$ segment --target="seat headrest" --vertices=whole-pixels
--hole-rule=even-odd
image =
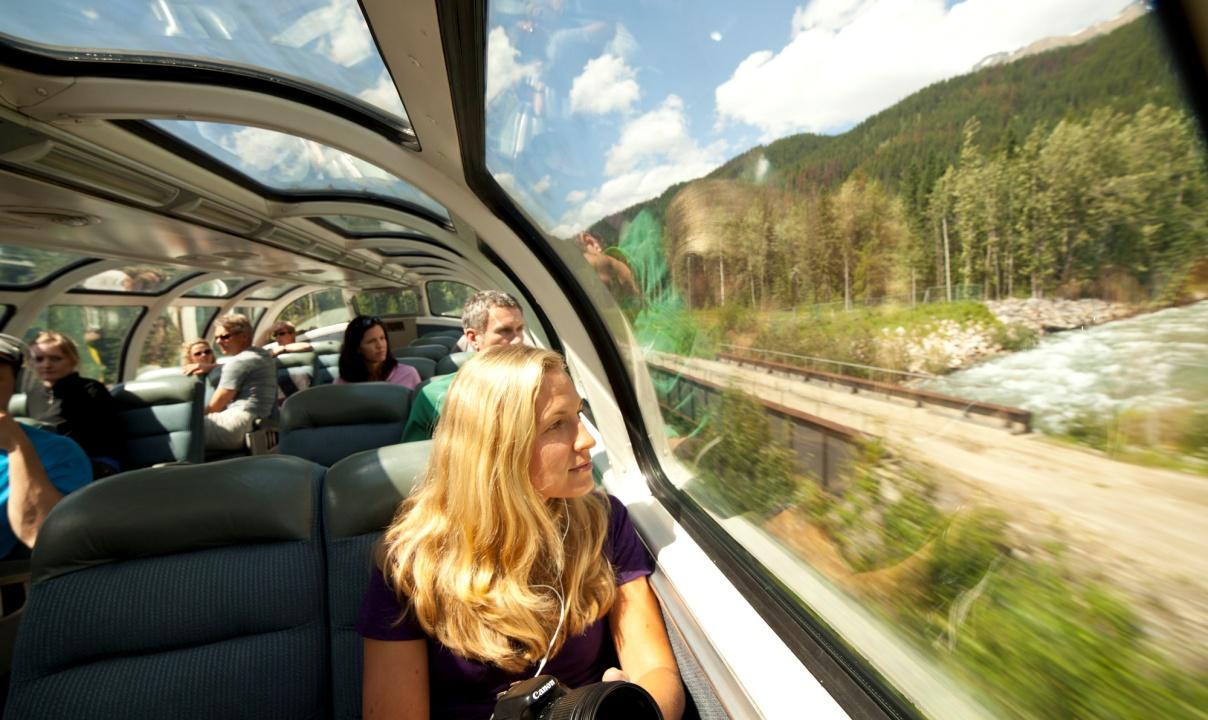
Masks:
[[[315,353],[310,351],[300,352],[283,353],[275,358],[277,367],[307,367],[313,364],[315,357]]]
[[[110,391],[112,396],[122,405],[128,407],[143,407],[176,402],[186,402],[194,399],[194,394],[200,381],[198,377],[181,375],[179,371],[174,375],[163,376],[145,379],[139,379],[116,385]]]
[[[314,386],[290,396],[283,404],[281,410],[281,430],[286,432],[302,428],[315,428],[354,424],[397,423],[405,422],[410,408],[411,390],[402,386],[381,382],[336,384]]]
[[[320,341],[312,342],[313,353],[317,355],[332,354],[339,354],[341,349],[342,341],[338,340],[326,340]]]
[[[296,457],[268,455],[196,465],[183,465],[132,471],[99,481],[72,493],[58,503],[41,528],[33,554],[32,575],[34,583],[98,565],[149,556],[170,554],[243,543],[303,540],[311,538],[315,521],[314,488],[325,470],[320,466]]]
[[[333,538],[351,537],[381,530],[389,524],[400,502],[410,493],[425,469],[432,444],[431,440],[398,444],[354,454],[336,463],[327,472],[323,497],[325,525],[328,535]]]

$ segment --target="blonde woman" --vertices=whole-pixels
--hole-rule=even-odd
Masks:
[[[94,477],[98,479],[121,471],[122,439],[116,417],[116,405],[106,386],[95,379],[81,377],[77,371],[80,361],[79,351],[74,341],[65,334],[54,331],[43,331],[37,335],[30,347],[31,365],[38,379],[27,387],[27,411],[31,418],[55,427],[58,434],[71,438],[79,444],[92,462]]]
[[[582,403],[558,353],[511,345],[481,353],[460,369],[446,399],[424,478],[399,511],[380,544],[376,569],[363,601],[358,629],[364,638],[363,710],[365,718],[489,718],[497,692],[540,671],[574,687],[605,680],[628,679],[650,691],[668,720],[680,719],[684,702],[681,682],[655,597],[646,579],[653,566],[621,503],[594,487],[589,449],[595,444],[579,418]]]
[[[196,339],[182,344],[182,372],[186,375],[204,375],[217,366],[214,352],[209,342],[204,339]]]

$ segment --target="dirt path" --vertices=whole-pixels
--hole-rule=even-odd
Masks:
[[[672,372],[680,372],[724,386],[736,385],[757,397],[854,428],[884,440],[891,449],[963,483],[968,493],[1006,511],[1017,528],[1051,538],[1054,526],[1068,546],[1123,589],[1174,614],[1174,631],[1208,639],[1208,533],[1208,477],[1117,462],[1094,452],[1059,445],[1036,434],[1015,435],[937,411],[759,371],[701,359],[659,355],[647,360]]]

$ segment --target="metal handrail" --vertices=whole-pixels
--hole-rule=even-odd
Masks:
[[[907,371],[896,370],[861,364],[802,355],[779,351],[720,343],[718,347],[776,355],[846,367],[850,367],[903,376],[915,379],[931,380],[940,379],[937,375]]]

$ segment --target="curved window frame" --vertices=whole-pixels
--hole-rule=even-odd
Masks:
[[[309,105],[353,121],[397,143],[418,151],[421,147],[411,124],[404,99],[399,97],[403,118],[369,102],[332,87],[260,66],[202,56],[173,56],[150,52],[91,49],[81,53],[80,49],[42,43],[26,38],[0,33],[0,59],[4,64],[40,74],[64,77],[99,77],[180,82],[248,90]],[[381,59],[381,49],[370,27],[375,53]],[[393,86],[393,77],[383,61],[383,70]]]
[[[0,284],[0,290],[9,291],[26,291],[39,289],[45,287],[59,277],[68,272],[85,266],[91,263],[99,262],[99,258],[80,256],[79,259],[70,262],[31,283],[25,284]]]

